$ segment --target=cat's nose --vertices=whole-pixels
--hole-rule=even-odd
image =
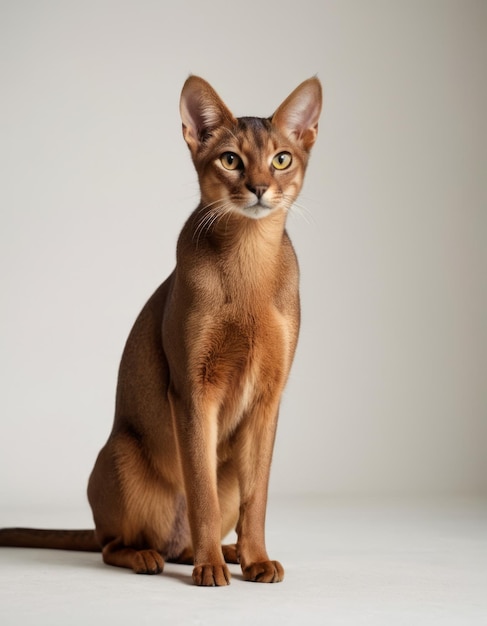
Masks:
[[[256,195],[258,199],[261,199],[264,194],[268,188],[268,185],[255,185],[247,184],[246,186],[250,191]]]

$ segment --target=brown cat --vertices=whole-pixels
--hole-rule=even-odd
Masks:
[[[298,264],[285,227],[286,217],[301,188],[310,150],[315,140],[322,100],[320,82],[314,77],[300,84],[270,118],[234,117],[210,85],[199,77],[191,76],[183,87],[180,107],[184,135],[200,180],[201,202],[185,224],[178,241],[176,268],[145,305],[128,338],[120,365],[113,430],[99,455],[89,481],[88,494],[97,530],[85,531],[58,531],[27,529],[1,529],[0,545],[102,551],[104,563],[131,568],[137,573],[154,574],[162,572],[165,561],[194,563],[193,580],[197,585],[228,585],[230,577],[226,562],[240,563],[245,580],[277,583],[285,576],[281,564],[268,558],[264,534],[268,481],[280,400],[295,351],[299,325]],[[236,526],[237,545],[221,547],[221,539]]]

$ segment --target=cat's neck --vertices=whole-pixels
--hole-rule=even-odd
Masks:
[[[274,211],[258,221],[239,214],[229,214],[202,228],[205,219],[201,209],[197,209],[189,219],[181,235],[178,256],[178,266],[185,266],[189,272],[191,267],[210,264],[219,275],[225,290],[230,293],[252,296],[258,293],[263,295],[268,291],[271,295],[280,272],[283,242],[290,243],[285,231],[286,213],[283,209]]]
[[[234,261],[238,260],[242,262],[247,259],[255,264],[261,261],[272,261],[281,246],[286,219],[286,212],[282,210],[275,210],[267,216],[260,219],[253,219],[236,212],[227,214],[211,222],[211,216],[209,225],[201,227],[207,219],[204,210],[200,209],[195,212],[194,217],[196,218],[192,225],[196,246],[200,245],[203,238],[206,244],[212,252],[223,260]]]

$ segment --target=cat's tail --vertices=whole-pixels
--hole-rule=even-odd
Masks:
[[[0,530],[0,546],[5,547],[39,548],[94,552],[101,552],[101,546],[96,537],[95,530],[51,530],[24,528],[5,528]]]

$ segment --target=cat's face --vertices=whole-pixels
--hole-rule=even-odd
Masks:
[[[239,214],[252,219],[261,219],[278,210],[286,212],[296,199],[303,182],[309,152],[316,138],[318,119],[321,108],[321,88],[318,79],[310,79],[301,84],[283,103],[270,118],[243,117],[235,118],[210,85],[200,78],[193,76],[186,81],[181,98],[181,113],[184,137],[190,148],[199,179],[201,191],[201,205],[215,214]]]
[[[285,138],[268,119],[254,118],[238,118],[232,128],[222,126],[215,130],[200,150],[195,162],[199,177],[202,196],[202,204],[219,212],[235,211],[249,218],[256,219],[264,218],[275,210],[288,210],[296,199],[302,185],[308,154],[293,142]]]

